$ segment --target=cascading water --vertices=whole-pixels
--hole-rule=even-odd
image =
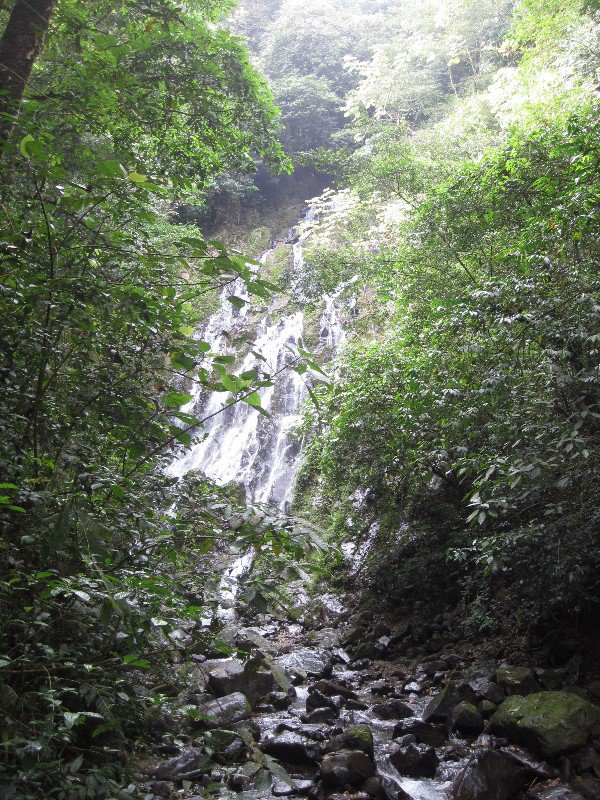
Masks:
[[[245,403],[228,406],[223,402],[223,394],[213,393],[207,398],[197,389],[185,410],[207,420],[204,426],[202,440],[170,465],[169,474],[180,476],[192,470],[200,470],[218,483],[236,482],[244,486],[248,501],[274,504],[285,511],[289,505],[300,460],[301,444],[294,435],[300,421],[300,410],[307,396],[305,377],[286,367],[293,362],[295,352],[304,335],[304,312],[300,309],[278,316],[277,304],[269,308],[255,329],[253,350],[260,353],[264,361],[260,360],[250,351],[239,368],[239,373],[254,369],[264,370],[270,374],[280,373],[274,386],[260,390],[262,407],[271,414],[269,420]],[[200,337],[216,351],[226,352],[227,338],[224,333],[249,324],[248,304],[238,309],[226,300],[228,295],[235,294],[247,300],[242,288],[237,286],[222,293],[219,311],[211,316]],[[346,338],[339,316],[341,287],[334,294],[324,296],[324,306],[319,325],[319,344],[330,353],[334,352]],[[317,211],[312,206],[301,222],[301,233],[293,245],[293,269],[292,292],[301,297],[300,282],[305,264],[303,246],[317,217]]]

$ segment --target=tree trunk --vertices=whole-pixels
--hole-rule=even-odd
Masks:
[[[57,0],[16,0],[0,43],[0,147],[4,147],[14,126],[25,90],[29,81],[33,66],[41,50]]]

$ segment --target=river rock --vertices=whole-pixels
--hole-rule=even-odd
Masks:
[[[216,699],[199,707],[199,711],[202,716],[211,718],[211,724],[216,725],[229,724],[249,719],[251,712],[251,708],[247,698],[241,692],[235,692],[230,694]]]
[[[450,683],[433,697],[426,706],[422,714],[423,721],[440,722],[446,722],[450,717],[455,707],[464,699],[460,695],[458,688],[455,684]]]
[[[151,770],[151,776],[159,780],[177,781],[184,780],[194,780],[200,777],[212,767],[211,759],[206,755],[196,750],[186,749],[179,755],[164,762],[158,764]]]
[[[528,748],[545,758],[553,759],[584,747],[593,733],[600,733],[600,708],[574,694],[563,692],[539,692],[525,697],[516,695],[506,699],[493,716],[490,723],[490,732]]]
[[[205,667],[208,672],[208,685],[210,689],[218,698],[236,692],[242,692],[253,706],[257,705],[267,694],[277,688],[272,673],[261,669],[255,669],[249,664],[244,665],[241,661],[233,658],[208,661]]]
[[[349,728],[341,734],[328,740],[323,747],[324,753],[334,752],[342,750],[361,750],[374,759],[374,744],[372,731],[368,725],[364,724],[359,724]]]
[[[383,703],[375,704],[372,708],[372,714],[377,718],[383,720],[399,720],[412,717],[414,712],[408,705],[397,699],[390,699]]]
[[[405,747],[400,747],[394,750],[390,754],[390,760],[394,767],[403,775],[416,778],[421,777],[434,777],[439,761],[435,751],[433,747],[422,744],[412,744]]]
[[[516,667],[504,665],[500,667],[496,670],[496,680],[498,685],[506,690],[507,694],[512,695],[527,695],[535,693],[539,693],[541,688],[535,677],[532,669],[523,667]]]
[[[326,678],[331,677],[333,666],[331,657],[327,651],[308,648],[301,648],[291,653],[283,656],[277,659],[277,664],[292,675],[298,678],[305,680],[307,676],[319,678]]]
[[[451,716],[451,728],[469,736],[476,736],[482,732],[484,727],[484,721],[478,709],[473,705],[462,700],[454,709]]]
[[[507,753],[492,749],[484,749],[476,752],[467,766],[454,782],[452,793],[454,800],[510,800],[530,783],[534,776],[522,765],[511,758]]]
[[[375,775],[375,765],[369,756],[362,750],[343,750],[329,753],[324,756],[320,767],[320,776],[325,786],[343,786],[347,784],[355,784]]]
[[[319,745],[314,741],[309,740],[297,733],[289,731],[283,732],[267,738],[261,744],[261,750],[267,754],[272,756],[286,763],[301,764],[312,764],[316,763],[319,752]]]
[[[430,745],[434,747],[442,746],[446,741],[448,737],[446,728],[441,725],[437,725],[414,718],[401,721],[394,727],[393,734],[393,738],[399,738],[408,735],[414,735],[419,743]]]
[[[319,691],[313,689],[313,691],[308,694],[306,701],[306,711],[311,712],[320,708],[330,708],[338,710],[340,704],[332,697],[326,696]]]
[[[357,699],[358,695],[354,691],[339,683],[329,680],[323,679],[318,681],[309,688],[309,694],[315,691],[319,691],[321,694],[329,696],[338,695],[348,699]]]
[[[272,793],[275,797],[288,797],[294,795],[306,796],[309,792],[312,786],[312,781],[306,780],[294,780],[294,785],[293,787],[279,779],[274,779],[271,789]]]
[[[491,682],[482,686],[479,693],[480,700],[486,700],[497,705],[501,704],[506,697],[506,693],[502,687],[499,684]]]
[[[309,713],[301,715],[301,721],[308,724],[325,723],[330,722],[336,719],[339,715],[338,709],[329,707],[319,707]]]

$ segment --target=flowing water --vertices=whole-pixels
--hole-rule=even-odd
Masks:
[[[289,313],[281,314],[275,302],[255,325],[253,350],[259,352],[264,360],[260,360],[250,351],[237,371],[260,369],[271,374],[279,373],[274,386],[260,390],[262,407],[271,414],[270,420],[245,403],[228,406],[223,401],[223,394],[213,393],[207,397],[198,388],[194,389],[193,399],[184,410],[208,419],[204,426],[202,440],[171,464],[169,473],[178,477],[192,470],[199,470],[220,484],[235,482],[244,486],[248,502],[273,503],[283,510],[288,510],[300,461],[301,443],[296,433],[301,417],[302,406],[307,397],[306,377],[286,368],[292,364],[295,352],[305,335],[305,312],[296,308]],[[246,304],[239,310],[227,301],[227,296],[234,294],[248,300],[242,285],[235,285],[222,293],[218,311],[211,316],[205,328],[199,334],[216,352],[227,353],[228,341],[227,334],[252,325],[250,306]],[[319,348],[330,355],[336,352],[346,337],[340,318],[341,296],[344,285],[323,299],[323,309],[319,326]],[[303,246],[316,219],[316,211],[311,207],[303,219],[300,228],[301,232],[293,246],[293,268],[292,291],[298,295],[305,263]],[[260,260],[265,261],[268,252]]]

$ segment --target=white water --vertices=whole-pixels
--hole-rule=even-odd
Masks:
[[[184,410],[204,419],[210,417],[204,425],[201,441],[172,463],[168,470],[171,475],[180,476],[192,470],[199,470],[220,484],[235,482],[245,486],[247,501],[275,504],[285,511],[289,505],[297,472],[300,465],[301,443],[294,434],[301,420],[301,408],[307,397],[306,377],[284,367],[294,362],[294,354],[304,335],[304,312],[299,309],[276,319],[275,308],[270,308],[258,323],[254,333],[254,350],[262,354],[264,362],[249,352],[238,371],[243,372],[254,369],[271,374],[284,370],[275,380],[275,385],[260,390],[262,407],[272,415],[269,420],[244,402],[227,407],[223,393],[213,393],[205,398],[196,384],[192,400]],[[226,353],[228,341],[224,333],[249,324],[248,305],[239,310],[226,300],[232,294],[248,299],[241,285],[222,292],[219,310],[211,316],[204,330],[198,334],[215,352]],[[323,296],[324,306],[319,327],[319,347],[332,356],[345,340],[346,335],[340,320],[341,293],[347,283],[331,294]],[[292,285],[294,293],[301,296],[302,275],[305,265],[303,246],[318,215],[311,207],[301,223],[301,233],[293,247],[293,272]]]

